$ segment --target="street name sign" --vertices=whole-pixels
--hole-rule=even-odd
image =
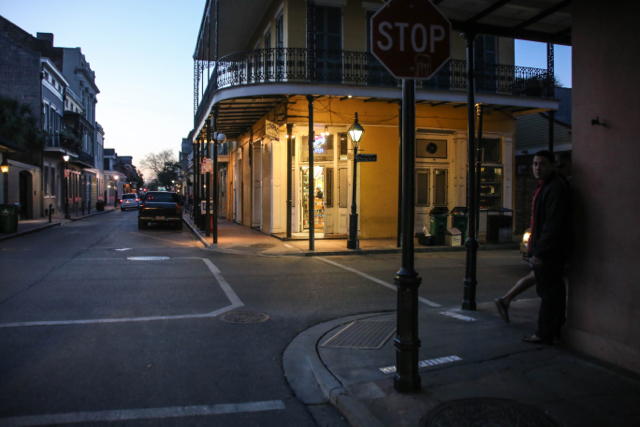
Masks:
[[[428,0],[391,0],[371,17],[371,26],[372,54],[384,65],[391,74],[400,79],[430,79],[451,57],[451,25],[448,19]]]
[[[365,162],[377,162],[377,154],[356,154],[355,159],[358,163]]]

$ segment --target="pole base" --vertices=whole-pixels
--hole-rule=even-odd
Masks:
[[[353,213],[349,215],[350,217],[349,238],[347,242],[347,249],[359,249],[359,241],[357,237],[357,233],[358,215]]]

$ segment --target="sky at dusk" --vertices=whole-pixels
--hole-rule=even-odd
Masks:
[[[96,76],[96,83],[99,89],[96,118],[105,130],[105,148],[115,148],[119,156],[131,155],[136,166],[147,153],[170,149],[177,155],[182,140],[193,127],[193,53],[205,2],[201,0],[166,1],[162,0],[111,0],[107,1],[65,0],[0,0],[0,15],[34,36],[39,32],[54,34],[54,47],[80,47]],[[521,41],[516,41],[516,65],[545,68],[547,63],[546,44]],[[555,75],[564,87],[571,87],[571,47],[555,46]]]

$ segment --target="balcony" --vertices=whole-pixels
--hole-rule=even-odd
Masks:
[[[195,86],[196,124],[210,113],[206,110],[213,96],[218,90],[235,87],[262,84],[295,83],[381,87],[401,87],[401,80],[395,79],[372,54],[366,52],[311,50],[303,48],[272,48],[234,53],[221,58],[200,100],[200,78],[205,76],[205,69],[213,64],[203,61],[196,64]],[[553,93],[553,86],[546,69],[496,64],[477,64],[475,82],[477,92],[516,96],[527,96],[551,98]],[[431,80],[417,81],[417,90],[466,91],[467,86],[466,73],[466,60],[449,60]]]

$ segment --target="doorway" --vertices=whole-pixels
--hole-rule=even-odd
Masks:
[[[429,211],[435,207],[443,206],[447,208],[449,201],[449,192],[448,175],[449,171],[447,167],[437,166],[431,167],[419,167],[416,169],[415,184],[415,224],[416,228],[429,227],[430,216]]]
[[[23,170],[19,174],[19,201],[21,206],[20,213],[20,219],[24,220],[29,219],[33,219],[33,182],[31,173]]]
[[[325,166],[314,166],[314,205],[313,209],[314,217],[314,233],[320,233],[324,234],[325,222],[325,193],[326,191]],[[302,200],[300,211],[302,226],[303,231],[309,229],[309,211],[310,207],[309,192],[310,181],[309,176],[309,166],[302,166],[300,169],[300,182],[301,182],[299,199]]]

